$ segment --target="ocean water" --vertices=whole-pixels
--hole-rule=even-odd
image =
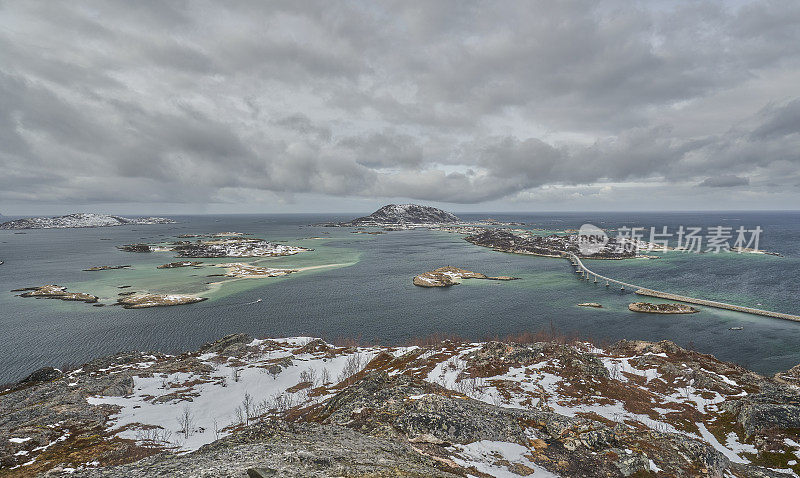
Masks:
[[[149,350],[175,353],[190,350],[229,333],[244,332],[258,337],[317,336],[330,340],[349,338],[388,344],[436,334],[457,335],[472,341],[549,329],[607,344],[620,339],[669,340],[764,373],[773,373],[800,364],[800,323],[708,308],[691,315],[666,316],[631,313],[626,305],[641,299],[630,293],[577,280],[566,260],[499,253],[464,242],[461,235],[429,230],[398,231],[380,235],[351,234],[351,229],[312,227],[308,224],[349,219],[351,215],[229,215],[175,217],[179,224],[60,230],[0,231],[0,319],[0,383],[17,380],[39,367],[82,363],[93,358],[126,350]],[[663,253],[657,260],[591,261],[586,265],[598,273],[651,288],[800,315],[800,212],[718,213],[593,213],[460,215],[467,220],[490,217],[529,223],[529,228],[564,230],[590,223],[606,228],[630,227],[727,226],[763,227],[759,247],[784,255]],[[210,299],[194,305],[134,310],[51,300],[19,298],[11,289],[55,283],[112,300],[121,291],[144,290],[184,293],[204,291],[222,270],[208,266],[233,259],[204,259],[203,269],[157,270],[155,266],[176,260],[170,253],[135,254],[120,251],[115,247],[125,243],[163,241],[178,234],[235,231],[315,249],[295,256],[262,259],[260,264],[278,267],[316,267],[287,277],[232,281],[202,294]],[[522,280],[507,282],[469,280],[444,290],[413,287],[412,276],[443,265],[457,266],[491,275],[514,275]],[[84,272],[83,268],[104,265],[132,264],[131,270]],[[578,308],[580,302],[600,302],[604,309]]]

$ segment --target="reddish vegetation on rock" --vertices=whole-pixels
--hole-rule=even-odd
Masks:
[[[670,342],[622,341],[603,350],[587,342],[499,342],[469,343],[452,340],[410,347],[332,345],[316,338],[257,340],[239,333],[204,346],[197,352],[174,356],[131,352],[97,360],[73,371],[44,370],[0,394],[0,452],[0,468],[20,467],[14,472],[25,477],[60,467],[89,477],[199,475],[211,470],[223,476],[244,476],[249,468],[284,476],[381,476],[388,469],[405,476],[461,476],[553,474],[560,476],[704,476],[767,477],[788,476],[776,470],[800,471],[795,457],[800,451],[796,433],[800,425],[800,391],[781,379],[768,378],[710,356],[686,350]],[[185,416],[190,430],[183,433],[179,419]]]

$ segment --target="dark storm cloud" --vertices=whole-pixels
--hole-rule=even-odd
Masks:
[[[733,175],[726,174],[715,177],[709,177],[698,185],[702,187],[732,187],[748,185],[749,183],[749,179],[745,177],[740,177]]]
[[[778,108],[772,107],[768,108],[764,115],[767,116],[767,120],[752,132],[751,137],[756,140],[762,140],[783,137],[800,133],[800,99],[795,99],[787,104]]]
[[[305,115],[301,113],[297,113],[282,118],[274,122],[276,124],[297,132],[304,135],[310,135],[315,136],[318,140],[327,142],[331,140],[332,134],[330,128],[313,124],[311,120]]]
[[[342,138],[337,145],[344,150],[343,153],[352,156],[358,164],[373,168],[417,168],[423,163],[423,149],[412,136],[403,134],[382,133],[374,133],[364,136]]]
[[[795,86],[800,78],[800,3],[763,0],[732,6],[722,1],[629,3],[613,1],[449,2],[377,2],[368,4],[243,2],[224,4],[202,1],[165,4],[161,2],[0,2],[0,201],[68,203],[118,202],[209,202],[263,192],[358,197],[391,197],[467,203],[518,198],[539,188],[648,183],[702,185],[724,204],[726,187],[737,186],[768,194],[796,194],[800,173],[800,100]]]

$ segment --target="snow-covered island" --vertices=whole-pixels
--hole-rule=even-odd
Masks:
[[[311,226],[334,227],[356,227],[360,229],[353,234],[383,234],[383,231],[370,231],[362,228],[373,227],[381,228],[385,231],[397,231],[421,228],[466,234],[474,234],[480,232],[488,227],[507,227],[524,226],[526,223],[500,221],[490,218],[469,221],[465,221],[452,213],[435,207],[413,204],[390,204],[382,207],[369,215],[357,218],[344,222],[331,222],[315,224]]]
[[[9,221],[0,224],[0,229],[23,229],[80,228],[103,227],[131,225],[172,224],[177,222],[171,219],[160,217],[144,217],[128,218],[120,216],[100,214],[77,213],[62,216],[50,217],[33,217]]]
[[[283,256],[293,255],[310,249],[297,246],[286,245],[255,238],[238,237],[227,239],[208,241],[201,241],[194,243],[177,245],[172,248],[181,257],[203,258],[224,257],[250,257]]]
[[[521,254],[526,254],[549,257],[562,257],[567,253],[572,253],[582,258],[605,259],[627,259],[640,257],[635,243],[629,242],[612,237],[594,253],[587,255],[582,252],[579,246],[579,238],[577,234],[560,235],[554,234],[545,236],[533,234],[526,231],[514,231],[506,229],[482,229],[477,233],[464,237],[466,241],[479,246],[491,248],[497,251]]]
[[[347,222],[341,223],[323,224],[327,226],[346,227],[358,226],[363,227],[409,226],[417,225],[455,224],[461,220],[452,213],[433,207],[414,204],[390,204],[384,206],[367,216],[360,217]]]
[[[174,252],[180,257],[197,258],[249,257],[287,256],[310,250],[306,248],[275,243],[261,239],[238,236],[226,238],[216,238],[211,240],[183,241],[174,242],[170,244],[149,244],[145,243],[129,244],[117,247],[121,250],[128,252]]]

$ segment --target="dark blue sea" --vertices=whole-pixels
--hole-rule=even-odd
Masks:
[[[352,229],[313,227],[308,224],[349,219],[355,215],[227,215],[174,217],[179,224],[55,230],[0,231],[0,315],[0,383],[17,380],[39,367],[84,363],[93,358],[125,350],[148,350],[172,353],[188,351],[228,333],[243,332],[259,337],[316,336],[331,340],[353,338],[366,342],[396,344],[436,334],[455,335],[472,340],[495,338],[528,331],[552,330],[604,344],[621,339],[668,340],[769,375],[800,363],[800,323],[704,307],[698,314],[670,316],[631,313],[626,305],[642,299],[630,293],[577,280],[567,260],[506,254],[468,244],[460,235],[428,230],[398,231],[380,235],[351,234]],[[589,222],[603,228],[666,226],[674,231],[680,226],[762,227],[759,248],[783,255],[664,253],[659,260],[595,261],[586,264],[596,272],[645,287],[800,315],[800,212],[692,213],[616,213],[490,214],[460,215],[465,221],[486,218],[527,223],[529,229],[568,230]],[[206,275],[193,270],[169,272],[154,269],[156,264],[174,261],[170,253],[137,254],[118,251],[118,244],[166,240],[180,233],[249,232],[257,237],[310,247],[315,251],[274,259],[275,266],[325,266],[281,278],[247,280],[224,286],[204,302],[186,306],[132,310],[50,300],[19,298],[11,289],[48,284],[64,285],[75,291],[109,293],[132,283],[134,290],[149,282],[154,291],[186,292],[205,284]],[[510,282],[469,280],[447,289],[423,289],[412,285],[413,276],[446,264],[492,275],[513,275],[522,279]],[[131,270],[83,272],[86,267],[102,265],[131,264]],[[577,307],[580,302],[601,302],[603,309]]]

